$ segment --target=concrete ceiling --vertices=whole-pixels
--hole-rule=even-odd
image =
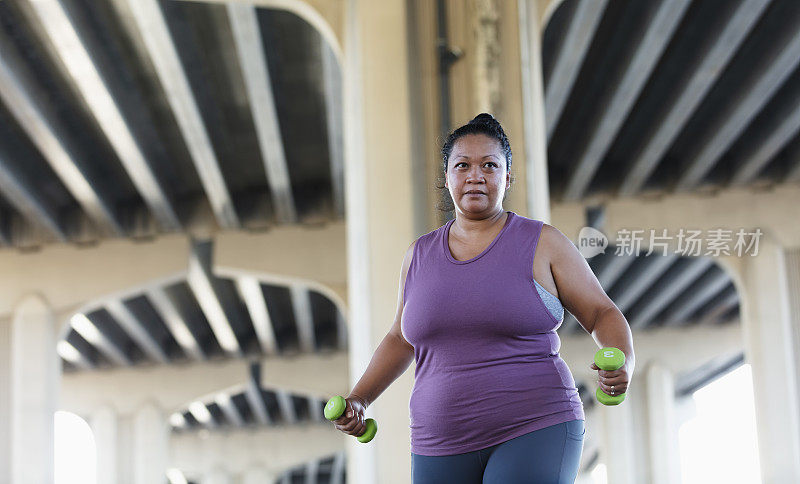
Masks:
[[[552,16],[544,34],[543,49],[550,186],[554,199],[572,201],[595,197],[622,197],[679,192],[705,191],[734,186],[762,186],[800,179],[800,3],[793,0],[747,0],[723,1],[655,0],[642,1],[565,0]]]
[[[148,237],[162,232],[189,231],[198,226],[206,229],[262,229],[279,224],[343,219],[343,194],[340,104],[324,93],[341,91],[341,74],[333,53],[314,28],[291,13],[236,4],[150,0],[118,0],[98,2],[88,0],[0,1],[0,222],[0,245],[28,248],[55,241],[85,243],[105,237]]]

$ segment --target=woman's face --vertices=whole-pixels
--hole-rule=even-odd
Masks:
[[[483,134],[470,134],[459,138],[453,146],[447,165],[446,184],[458,212],[473,214],[490,214],[502,208],[502,202],[505,191],[510,185],[510,175],[506,169],[506,159],[498,141]],[[468,192],[481,192],[473,194]]]

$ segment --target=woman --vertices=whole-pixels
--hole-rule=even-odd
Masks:
[[[635,365],[631,334],[626,320],[602,289],[586,262],[571,241],[554,227],[504,210],[501,203],[511,184],[511,148],[502,127],[491,115],[483,113],[450,134],[442,149],[445,185],[454,204],[455,219],[411,243],[403,261],[395,322],[375,352],[368,367],[348,398],[345,415],[333,422],[338,429],[353,436],[364,432],[364,410],[416,359],[415,382],[410,401],[411,422],[412,479],[414,483],[487,483],[496,484],[573,482],[578,471],[583,444],[584,412],[572,375],[558,353],[561,344],[556,331],[567,308],[600,345],[620,348],[626,355],[626,365],[615,371],[599,370],[599,387],[608,394],[626,393]]]

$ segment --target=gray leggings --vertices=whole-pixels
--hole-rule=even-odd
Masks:
[[[582,452],[584,435],[584,420],[573,420],[534,431],[484,449],[460,454],[444,456],[425,456],[412,453],[412,484],[440,484],[447,483],[470,484],[552,484],[573,483],[577,476]]]

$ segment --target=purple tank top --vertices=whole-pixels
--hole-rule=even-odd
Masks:
[[[560,342],[556,329],[560,324],[545,306],[535,286],[532,273],[533,259],[543,222],[526,218],[509,211],[505,225],[493,242],[479,255],[467,261],[453,259],[447,239],[453,220],[417,240],[405,283],[401,329],[406,340],[414,346],[416,366],[415,381],[410,400],[411,453],[430,456],[458,454],[483,449],[535,430],[567,421],[584,418],[583,407],[570,370],[559,354]]]

